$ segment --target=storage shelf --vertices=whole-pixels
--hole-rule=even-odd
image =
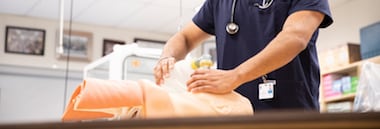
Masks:
[[[328,70],[324,72],[322,72],[322,75],[324,75],[332,73],[348,73],[352,71],[355,71],[357,68],[361,63],[362,62],[356,62],[345,66],[330,70]]]
[[[367,61],[380,64],[380,56],[377,56],[363,60],[358,61],[344,66],[333,69],[322,71],[321,70],[321,74],[322,76],[328,74],[346,74],[356,76],[354,75],[359,76],[361,71],[360,68],[360,67],[364,64],[362,63]],[[328,98],[321,98],[320,102],[321,104],[321,111],[323,112],[327,112],[326,105],[330,103],[333,103],[343,101],[351,101],[353,102],[355,98],[356,93],[350,93],[352,94],[348,94],[334,97]],[[322,80],[321,83],[322,84],[323,84]],[[321,85],[322,87],[323,89],[323,85]]]
[[[355,97],[355,93],[352,93],[344,95],[328,98],[329,99],[325,99],[325,103],[335,102],[339,101],[350,100],[354,100]]]
[[[376,63],[380,63],[380,56],[375,56],[377,57],[374,57],[364,60],[365,61],[368,61]],[[362,62],[363,62],[363,61],[362,61]]]
[[[333,73],[347,73],[353,71],[355,71],[356,70],[358,66],[360,66],[363,62],[368,61],[376,63],[380,63],[380,56],[375,56],[377,57],[374,57],[367,59],[355,62],[348,65],[343,66],[338,68],[333,69],[324,71],[321,72],[321,76],[322,75]]]

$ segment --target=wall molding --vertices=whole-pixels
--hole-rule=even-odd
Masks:
[[[0,64],[0,74],[6,75],[23,76],[32,76],[36,77],[53,78],[65,78],[66,76],[66,70],[64,69],[58,69],[34,67],[26,66],[22,66],[8,65]],[[78,79],[82,80],[83,78],[83,71],[73,70],[69,70],[68,73],[68,79]]]

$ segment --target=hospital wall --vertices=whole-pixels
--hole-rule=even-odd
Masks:
[[[318,50],[321,52],[338,47],[340,45],[348,43],[348,42],[353,43],[360,43],[360,28],[364,27],[377,22],[380,21],[380,7],[379,9],[380,1],[378,0],[347,0],[346,3],[331,7],[332,15],[333,15],[334,23],[329,27],[325,29],[321,29],[317,42]]]
[[[58,42],[58,35],[59,24],[58,20],[43,19],[12,15],[0,14],[0,123],[28,122],[51,121],[59,121],[67,102],[66,102],[76,87],[82,80],[82,68],[92,61],[82,61],[72,60],[67,64],[66,60],[62,59],[58,59],[55,49]],[[102,47],[104,38],[120,40],[130,43],[136,38],[142,38],[166,41],[170,35],[166,34],[159,34],[148,32],[144,32],[137,30],[133,30],[107,27],[77,23],[73,23],[72,28],[74,30],[89,32],[93,33],[93,42],[91,59],[93,61],[102,57]],[[43,56],[35,55],[17,54],[5,52],[5,32],[6,26],[15,26],[42,29],[46,31],[45,44],[45,52]],[[65,30],[69,27],[66,21]],[[66,72],[66,67],[69,70]]]
[[[56,48],[57,43],[58,45],[58,40],[59,20],[42,19],[22,16],[0,14],[0,54],[1,59],[0,64],[8,65],[27,66],[43,68],[66,69],[66,60],[57,59]],[[149,32],[145,32],[137,30],[126,29],[116,28],[86,24],[77,23],[73,23],[72,30],[90,32],[93,34],[93,40],[92,49],[92,54],[90,57],[92,61],[102,57],[102,44],[104,38],[124,41],[127,43],[132,43],[134,38],[142,38],[166,41],[170,36],[169,34],[160,34]],[[13,26],[33,28],[42,29],[46,31],[45,46],[45,54],[42,56],[19,54],[4,53],[5,29],[6,26]],[[90,63],[85,61],[70,61],[70,70],[81,70],[85,65]],[[66,30],[70,27],[67,21],[64,27]]]

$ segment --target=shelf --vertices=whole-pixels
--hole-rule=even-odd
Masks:
[[[361,61],[357,62],[356,62],[345,66],[330,70],[324,71],[320,74],[323,75],[333,73],[348,73],[352,71],[355,71],[359,65],[360,65]]]
[[[358,61],[341,67],[329,70],[323,71],[322,70],[321,75],[323,75],[331,73],[348,73],[352,71],[355,71],[356,70],[358,66],[360,66],[363,62],[368,61],[376,63],[380,63],[380,56],[377,56],[363,60]]]
[[[327,103],[335,102],[339,101],[350,100],[354,100],[355,98],[355,93],[350,93],[352,94],[348,94],[340,96],[332,97],[327,99],[326,98],[324,102]]]
[[[323,76],[327,74],[346,74],[356,76],[354,75],[358,76],[360,75],[361,69],[360,67],[362,67],[363,63],[367,61],[375,63],[380,64],[380,56],[377,56],[363,60],[358,61],[351,64],[340,67],[336,67],[338,68],[322,71],[321,72],[321,76]],[[352,94],[348,94],[334,97],[326,98],[325,99],[323,95],[320,101],[321,105],[321,112],[327,112],[326,105],[330,103],[345,101],[349,101],[353,102],[355,98],[355,93],[350,93]],[[322,84],[323,84],[322,80],[321,83]],[[321,85],[322,87],[323,89],[323,85]]]
[[[380,56],[376,56],[362,61],[361,62],[365,61],[369,61],[375,63],[380,63]]]

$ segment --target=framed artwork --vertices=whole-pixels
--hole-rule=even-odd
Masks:
[[[90,61],[91,59],[92,49],[92,40],[93,36],[92,33],[89,32],[77,31],[72,30],[71,32],[67,30],[64,30],[63,33],[63,39],[62,44],[59,44],[58,47],[57,51],[58,57],[59,59],[63,59],[68,57],[71,59],[82,61]]]
[[[8,53],[28,54],[29,55],[44,55],[45,37],[45,30],[39,29],[20,27],[10,26],[6,26],[5,47],[5,52]]]
[[[112,52],[113,52],[113,46],[117,44],[118,44],[122,45],[126,43],[124,41],[112,40],[108,39],[104,39],[103,42],[103,56],[107,55]]]
[[[216,44],[213,40],[213,42],[207,42],[203,43],[202,48],[202,55],[203,55],[207,54],[211,56],[213,62],[216,62],[217,60],[217,55]]]
[[[166,41],[154,40],[148,39],[138,38],[134,38],[134,43],[137,43],[139,47],[154,48],[159,48],[163,49],[164,45],[165,45]]]

